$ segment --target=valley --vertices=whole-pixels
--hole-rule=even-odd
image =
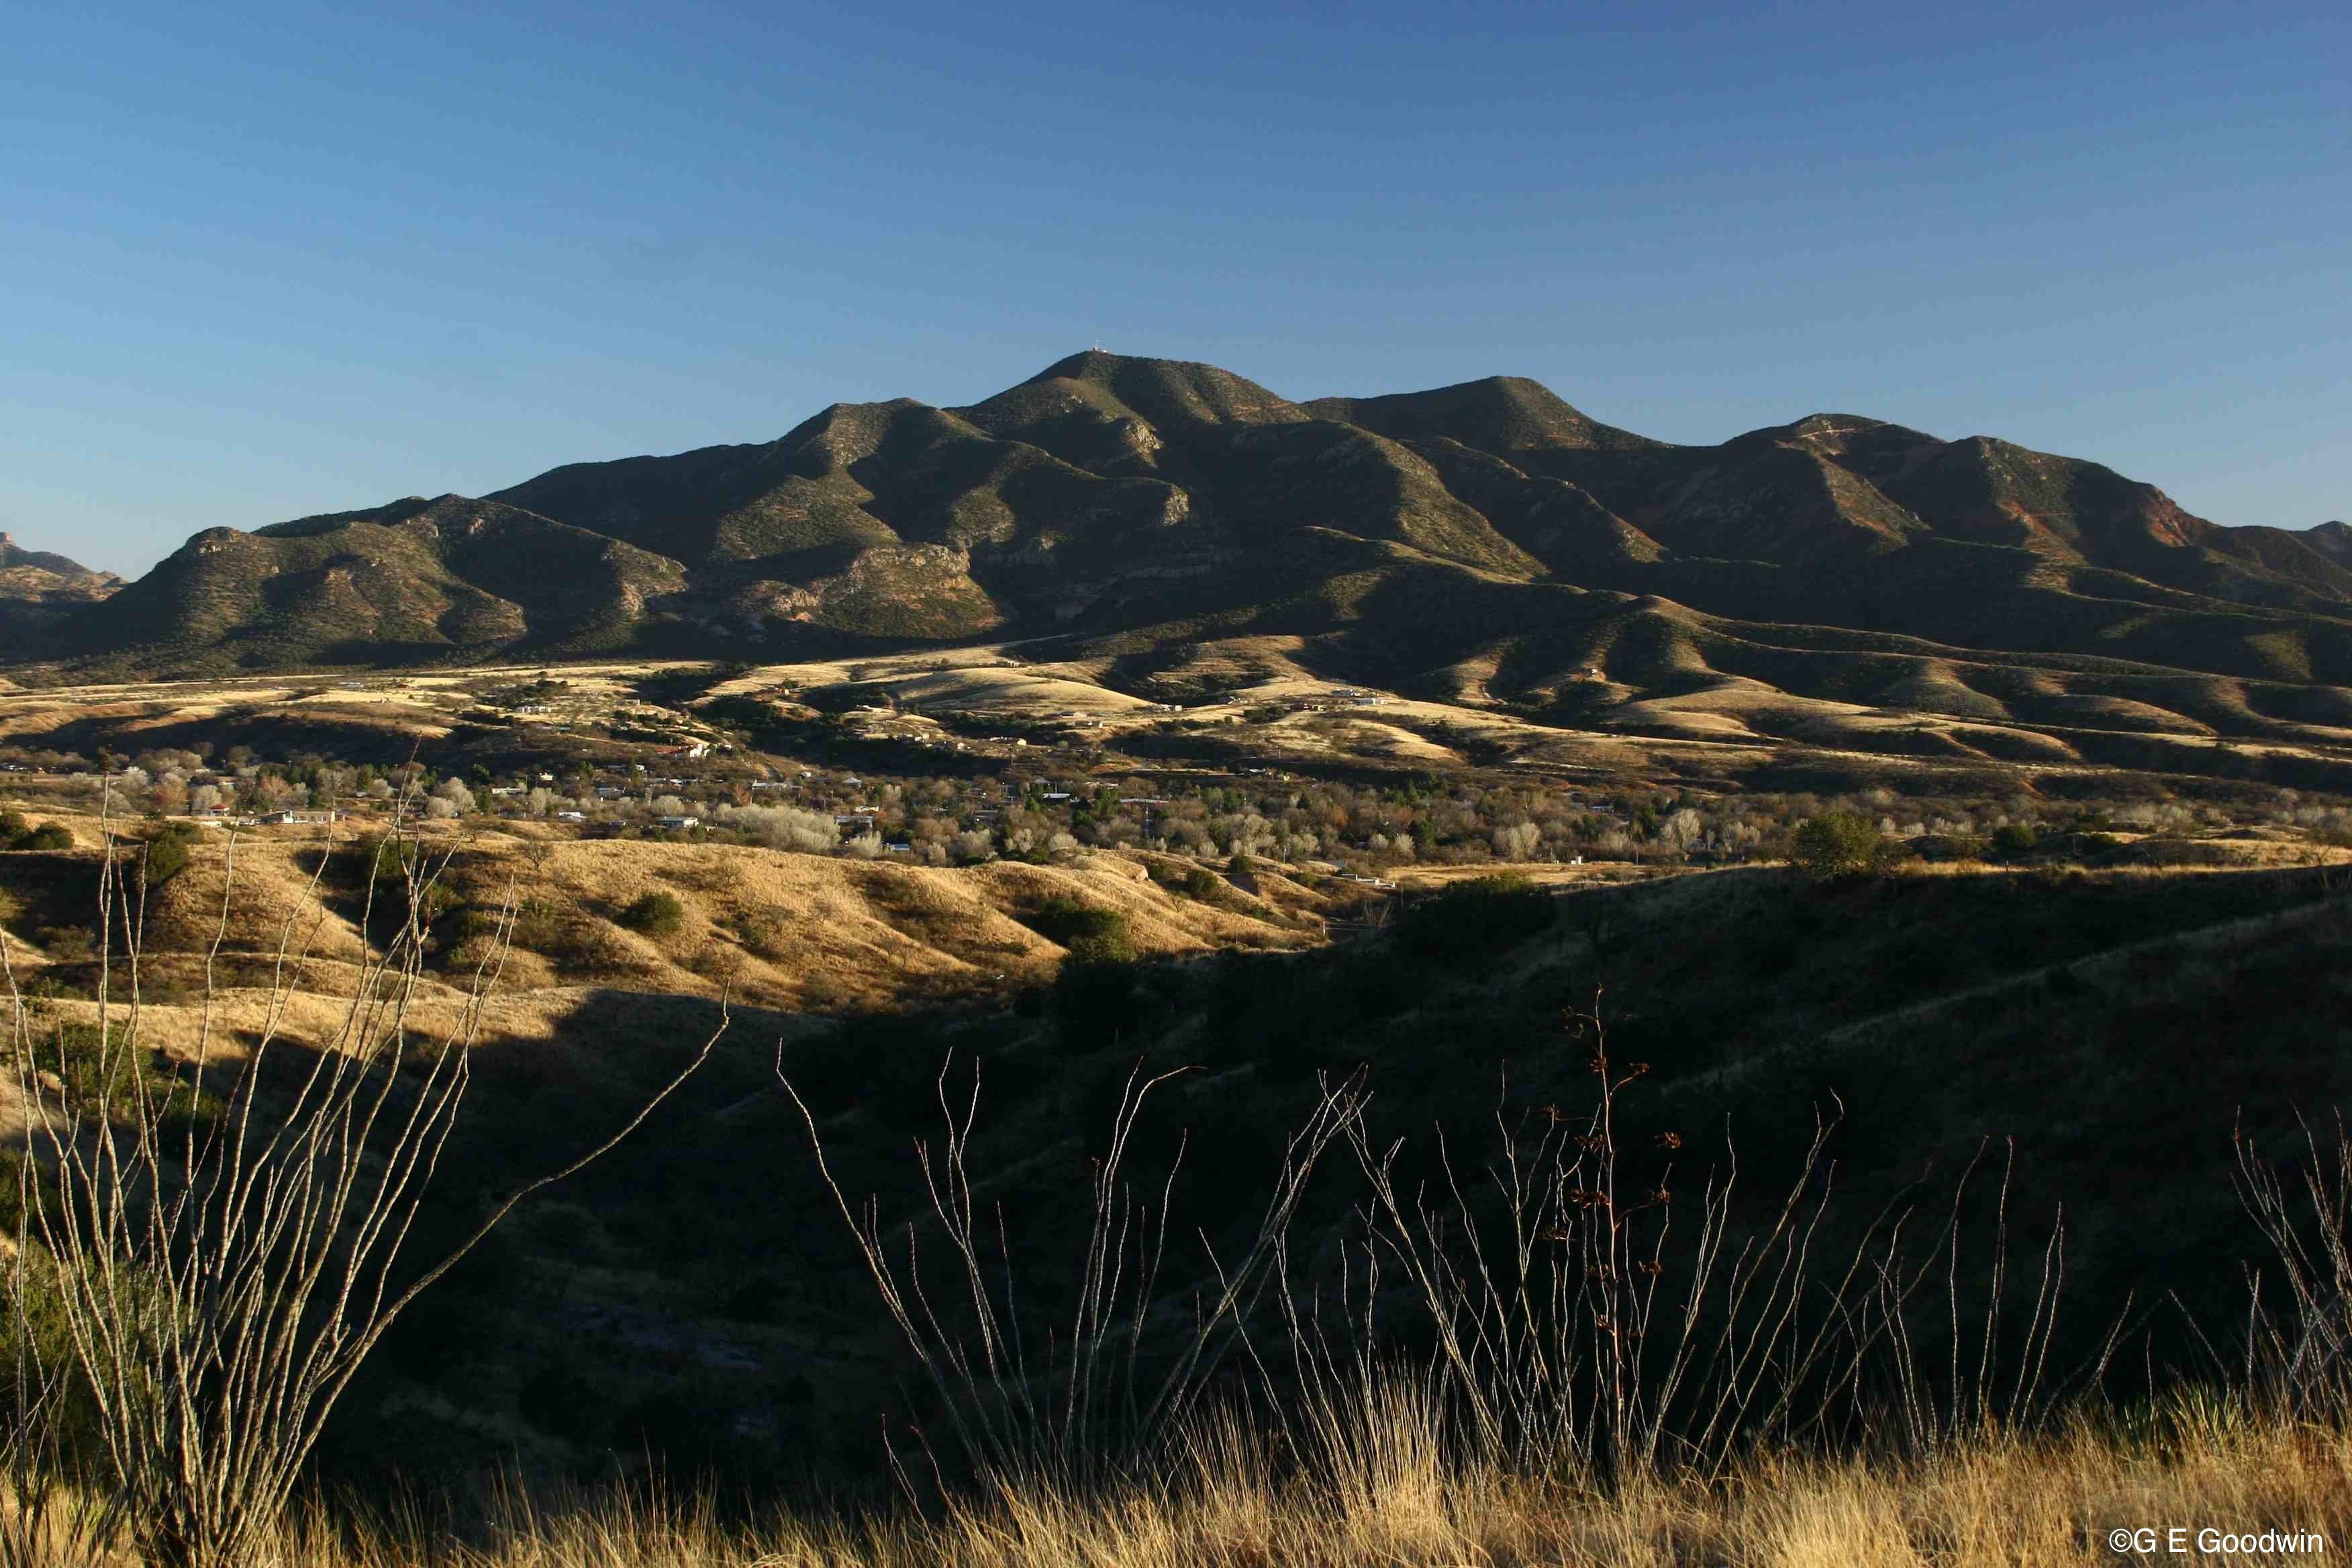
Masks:
[[[334,1059],[395,952],[403,1030],[463,1047],[470,1100],[416,1222],[428,1255],[499,1199],[654,1109],[611,1158],[519,1206],[387,1336],[320,1438],[319,1473],[367,1494],[512,1469],[538,1488],[658,1472],[865,1497],[891,1472],[874,1437],[976,1415],[910,1366],[847,1216],[939,1246],[939,1147],[1003,1228],[971,1255],[1060,1311],[1106,1161],[1155,1184],[1164,1266],[1126,1310],[1173,1322],[1253,1249],[1300,1134],[1341,1104],[1359,1153],[1296,1194],[1280,1235],[1297,1276],[1233,1320],[1304,1353],[1295,1303],[1345,1289],[1401,1325],[1362,1344],[1426,1344],[1410,1291],[1361,1271],[1381,1148],[1428,1192],[1575,1113],[1600,1058],[1634,1062],[1618,1136],[1707,1176],[1713,1226],[1770,1229],[1774,1192],[1837,1176],[1811,1235],[1830,1251],[1882,1245],[1876,1215],[1982,1219],[1977,1173],[2001,1150],[2000,1241],[2065,1257],[2071,1307],[2030,1342],[2077,1369],[2125,1334],[2144,1363],[2200,1376],[2244,1244],[2231,1151],[2345,1098],[2352,919],[2352,563],[2338,526],[2300,536],[2210,524],[2096,465],[1833,416],[1689,449],[1618,431],[1510,378],[1396,397],[1293,403],[1211,366],[1086,354],[974,406],[838,405],[774,444],[563,468],[511,489],[205,535],[128,585],[43,556],[19,582],[23,660],[0,682],[0,932],[23,1039],[58,1041],[56,1070],[19,1080],[0,1120],[37,1140],[44,1095],[89,1092],[69,1049],[135,1020],[137,1074],[202,1121],[204,1075]],[[1999,1266],[1949,1285],[1990,1321],[2020,1305]],[[1152,1373],[1181,1363],[1181,1335],[1136,1353]]]

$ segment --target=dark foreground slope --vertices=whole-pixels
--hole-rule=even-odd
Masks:
[[[510,1460],[586,1474],[646,1453],[771,1478],[827,1455],[854,1469],[880,1458],[880,1431],[931,1416],[878,1321],[839,1215],[816,1182],[799,1114],[771,1079],[777,1035],[851,1194],[877,1190],[890,1216],[919,1201],[910,1141],[938,1135],[941,1067],[959,1102],[979,1064],[978,1202],[1004,1220],[1038,1321],[1066,1308],[1089,1173],[1130,1072],[1193,1068],[1158,1089],[1130,1150],[1131,1173],[1152,1191],[1189,1135],[1162,1283],[1173,1335],[1204,1272],[1195,1233],[1235,1258],[1319,1079],[1367,1072],[1377,1139],[1406,1138],[1400,1176],[1444,1191],[1436,1132],[1468,1185],[1494,1151],[1495,1128],[1589,1103],[1591,1044],[1563,1031],[1563,1012],[1600,1005],[1612,1060],[1648,1068],[1624,1098],[1619,1133],[1642,1177],[1693,1194],[1737,1152],[1748,1218],[1782,1196],[1820,1118],[1834,1119],[1835,1197],[1819,1243],[1828,1257],[1907,1191],[1936,1213],[1963,1169],[2015,1163],[2009,1208],[2013,1271],[2027,1292],[2063,1205],[2067,1285],[2054,1367],[2126,1323],[2131,1372],[2196,1359],[2195,1324],[2225,1340],[2249,1239],[2228,1180],[2235,1131],[2284,1156],[2297,1110],[2323,1117],[2352,1096],[2352,902],[2319,873],[2086,873],[2057,865],[1990,874],[1920,873],[1821,887],[1765,868],[1552,896],[1499,892],[1405,911],[1389,931],[1326,951],[1173,964],[1081,966],[1016,1010],[856,1017],[820,1029],[748,1016],[719,1061],[621,1156],[527,1207],[490,1251],[403,1325],[341,1415],[335,1465],[468,1469]],[[483,1052],[468,1141],[451,1155],[450,1224],[520,1173],[553,1167],[698,1041],[709,1020],[682,1000],[607,996],[574,1039],[518,1041]],[[1316,1186],[1294,1229],[1297,1288],[1331,1285],[1361,1185],[1343,1159]],[[1989,1279],[1988,1229],[1973,1228],[1964,1272]],[[1417,1342],[1409,1300],[1384,1310],[1402,1345]],[[1992,1184],[1979,1179],[1970,1215],[1989,1221]]]

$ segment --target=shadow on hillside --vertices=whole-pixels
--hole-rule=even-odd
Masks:
[[[845,1192],[877,1194],[886,1224],[921,1207],[912,1146],[980,1089],[972,1173],[1042,1314],[1064,1304],[1091,1170],[1129,1073],[1193,1068],[1157,1089],[1133,1136],[1128,1170],[1150,1186],[1181,1156],[1170,1234],[1237,1246],[1321,1079],[1364,1070],[1375,1145],[1401,1138],[1400,1185],[1445,1191],[1438,1142],[1473,1190],[1503,1123],[1590,1104],[1591,1043],[1563,1029],[1563,1010],[1600,1004],[1612,1061],[1647,1066],[1621,1102],[1619,1133],[1645,1178],[1668,1175],[1656,1139],[1674,1132],[1673,1184],[1692,1192],[1738,1160],[1738,1222],[1756,1221],[1786,1195],[1819,1118],[1834,1118],[1835,1197],[1816,1243],[1830,1256],[1898,1201],[1942,1213],[1972,1160],[1970,1278],[1989,1278],[1997,1172],[2015,1152],[2007,1216],[2015,1289],[2026,1290],[2063,1211],[2066,1309],[2053,1363],[2082,1358],[2117,1321],[2126,1324],[2131,1372],[2197,1362],[2199,1331],[2226,1339],[2252,1239],[2229,1183],[2234,1129],[2286,1156],[2294,1117],[2352,1102],[2352,900],[2311,872],[1921,875],[1817,887],[1778,870],[1747,870],[1401,914],[1389,931],[1323,951],[1070,968],[1012,1008],[935,1009],[822,1021],[740,1008],[712,1063],[604,1163],[531,1204],[397,1333],[339,1431],[338,1468],[474,1467],[519,1420],[533,1464],[583,1475],[646,1451],[723,1475],[771,1474],[825,1458],[867,1476],[877,1415],[925,1415],[875,1313],[870,1285],[814,1169],[800,1112],[773,1081],[777,1057],[818,1120]],[[625,1118],[716,1023],[710,1001],[594,992],[549,1037],[489,1042],[436,1210],[447,1224],[504,1182],[563,1163]],[[1361,1194],[1344,1158],[1310,1187],[1296,1225],[1302,1280],[1322,1280]],[[1171,1247],[1170,1300],[1204,1281],[1197,1248]]]

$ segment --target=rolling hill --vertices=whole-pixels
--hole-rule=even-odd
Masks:
[[[1215,366],[1086,352],[967,408],[896,402],[833,405],[772,442],[564,466],[480,500],[449,496],[195,537],[144,578],[57,620],[47,644],[58,663],[21,679],[411,664],[625,652],[759,659],[1035,637],[1164,671],[1221,637],[1296,637],[1318,671],[1551,714],[1672,701],[1737,679],[1815,698],[1897,705],[1927,693],[1985,716],[2096,681],[2201,683],[2216,701],[2343,722],[2341,688],[2352,685],[2352,530],[2229,527],[2190,515],[2158,489],[2097,464],[1978,436],[1953,441],[1858,415],[1819,414],[1705,447],[1675,446],[1600,423],[1531,380],[1506,376],[1399,395],[1296,402]]]
[[[0,531],[0,658],[37,658],[42,650],[42,635],[60,619],[109,595],[121,585],[121,579],[110,573],[95,572],[61,554],[23,549],[9,533]]]

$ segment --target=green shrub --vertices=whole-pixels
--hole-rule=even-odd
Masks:
[[[1853,813],[1833,813],[1806,819],[1797,826],[1791,840],[1792,859],[1813,880],[1825,880],[1870,873],[1879,864],[1882,840],[1877,828],[1864,817]]]
[[[673,934],[682,927],[685,910],[680,901],[674,894],[661,890],[653,890],[641,895],[624,910],[620,918],[620,924],[641,934],[658,937]]]
[[[1214,901],[1223,889],[1222,879],[1205,867],[1154,860],[1150,865],[1150,874],[1155,882],[1166,889],[1205,902]]]
[[[28,821],[20,810],[8,809],[0,812],[0,847],[13,847],[30,832]]]
[[[2023,858],[2034,853],[2040,837],[2032,826],[2011,823],[1995,829],[1990,839],[1992,852],[1997,858],[2006,860]]]
[[[145,844],[141,863],[141,873],[145,885],[149,889],[160,888],[186,868],[192,858],[192,848],[201,830],[187,823],[171,823]]]
[[[215,1093],[197,1094],[172,1073],[161,1054],[139,1046],[124,1026],[118,1026],[102,1034],[94,1023],[63,1021],[46,1026],[36,1023],[30,1034],[35,1065],[58,1074],[66,1105],[76,1110],[92,1109],[102,1101],[127,1112],[134,1093],[142,1086],[163,1127],[174,1129],[211,1121],[221,1114],[224,1103]]]
[[[1402,952],[1425,958],[1464,958],[1514,947],[1551,927],[1559,914],[1557,900],[1520,874],[1496,874],[1458,882],[1407,906],[1394,921],[1395,943]]]
[[[36,1027],[33,1052],[37,1064],[56,1073],[63,1089],[62,1100],[68,1108],[81,1110],[103,1100],[118,1104],[126,1101],[142,1076],[140,1055],[125,1029],[118,1026],[102,1033],[96,1025],[69,1021],[57,1024],[50,1032]]]
[[[1068,897],[1057,897],[1046,900],[1025,921],[1034,931],[1067,949],[1075,960],[1097,963],[1123,963],[1134,958],[1134,948],[1126,918],[1116,911],[1097,909]]]
[[[35,828],[14,847],[30,850],[54,852],[72,849],[75,842],[70,831],[55,823],[46,823]]]

